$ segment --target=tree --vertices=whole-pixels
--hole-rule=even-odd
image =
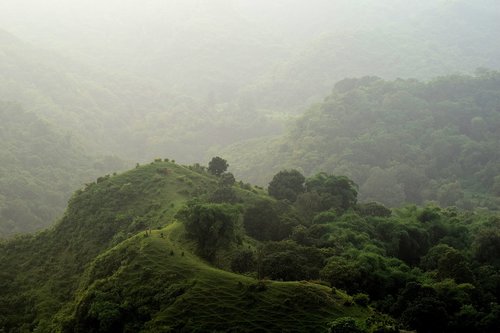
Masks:
[[[222,157],[215,156],[217,157],[213,157],[211,161],[209,162],[208,169],[209,172],[214,175],[219,176],[226,171],[229,166],[229,165],[226,160],[221,158]]]
[[[231,264],[231,270],[235,272],[242,273],[253,271],[256,269],[256,260],[254,254],[251,250],[242,250],[237,253],[232,259]]]
[[[480,231],[477,236],[473,244],[473,248],[474,254],[475,259],[481,263],[486,263],[491,264],[495,266],[500,266],[500,231],[495,228],[489,228]]]
[[[344,176],[329,175],[323,172],[317,174],[314,176],[307,179],[305,183],[306,189],[309,192],[317,192],[323,197],[322,201],[325,208],[337,208],[342,210],[346,210],[356,204],[357,200],[357,185],[350,179]]]
[[[354,319],[350,317],[342,317],[337,319],[330,323],[330,327],[328,332],[333,333],[359,333],[363,332],[363,330],[359,328]]]
[[[221,186],[226,187],[230,187],[234,185],[235,183],[235,178],[233,174],[229,172],[225,172],[220,175],[219,184]]]
[[[319,278],[319,273],[324,264],[324,256],[318,248],[301,246],[292,241],[287,240],[279,242],[268,242],[262,247],[261,268],[263,276],[277,280],[293,281],[302,280],[309,280]]]
[[[235,226],[239,213],[236,208],[228,204],[202,204],[194,202],[189,204],[177,214],[177,217],[183,221],[188,235],[197,242],[197,249],[199,254],[206,259],[211,261],[214,259],[217,250],[230,244],[235,238]]]
[[[266,200],[262,200],[247,209],[244,214],[243,224],[247,234],[256,239],[261,241],[272,240],[281,240],[289,236],[292,231],[292,225],[281,220],[279,215],[272,203]]]
[[[279,200],[286,199],[292,202],[294,202],[299,194],[304,192],[304,184],[305,178],[299,171],[295,170],[283,170],[274,176],[272,180],[269,184],[268,191],[269,195]]]

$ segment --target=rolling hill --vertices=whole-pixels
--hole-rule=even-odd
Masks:
[[[0,282],[3,292],[0,298],[0,327],[6,332],[17,332],[24,329],[42,332],[99,332],[132,331],[136,332],[253,331],[273,332],[285,329],[292,332],[326,331],[329,323],[336,318],[350,316],[366,326],[365,320],[374,314],[372,310],[351,304],[350,297],[339,291],[310,282],[287,282],[259,281],[254,278],[224,271],[211,265],[194,254],[194,243],[185,237],[182,224],[175,222],[174,214],[194,195],[202,195],[217,187],[215,177],[169,162],[155,162],[120,175],[103,177],[75,193],[62,220],[53,228],[34,236],[26,236],[0,244]],[[257,200],[263,193],[236,187],[235,190],[243,205]]]

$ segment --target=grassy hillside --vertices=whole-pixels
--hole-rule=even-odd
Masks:
[[[350,316],[362,321],[372,314],[370,310],[356,306],[345,306],[351,297],[326,287],[306,282],[259,282],[255,279],[217,269],[200,260],[183,246],[182,224],[176,223],[145,237],[142,233],[99,256],[90,266],[83,281],[74,308],[62,310],[69,315],[63,319],[63,326],[74,332],[130,331],[153,332],[202,332],[213,331],[236,332],[282,332],[325,332],[329,322],[339,317]],[[96,307],[100,312],[96,316]]]
[[[36,329],[40,332],[112,332],[119,328],[132,332],[217,330],[230,327],[237,331],[270,327],[270,331],[281,331],[280,326],[291,331],[305,331],[326,329],[326,323],[340,316],[349,315],[363,322],[372,312],[357,306],[343,306],[349,297],[325,287],[309,283],[259,282],[253,278],[241,276],[214,268],[192,253],[193,243],[184,239],[182,226],[174,221],[174,214],[191,198],[209,196],[217,187],[216,179],[197,167],[187,168],[171,162],[155,162],[117,176],[102,177],[75,193],[62,220],[53,228],[34,236],[27,236],[0,244],[0,283],[3,292],[0,296],[0,327],[6,332],[17,332]],[[246,186],[235,186],[234,190],[241,205],[249,204],[263,196],[261,191]],[[255,320],[242,320],[249,313],[255,316]]]

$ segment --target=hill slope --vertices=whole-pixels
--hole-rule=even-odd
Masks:
[[[343,293],[332,292],[329,288],[308,283],[288,283],[268,282],[258,285],[257,280],[222,271],[206,264],[191,252],[192,245],[184,239],[181,225],[173,223],[173,214],[191,197],[209,193],[216,188],[215,178],[169,162],[157,162],[117,176],[101,178],[75,194],[64,217],[57,226],[36,236],[20,238],[0,245],[0,282],[3,292],[0,296],[0,327],[9,333],[24,329],[42,332],[108,332],[120,329],[149,332],[166,331],[197,331],[215,330],[230,327],[237,331],[269,327],[270,331],[281,331],[281,326],[299,332],[326,329],[326,323],[340,316],[350,315],[363,322],[372,312],[357,306],[345,307],[342,303],[349,298]],[[259,198],[258,192],[235,188],[236,192],[243,204]],[[149,232],[145,238],[146,230],[169,224],[165,229]],[[255,316],[255,320],[242,320],[249,313]]]
[[[437,78],[426,83],[412,80],[385,81],[375,77],[342,80],[336,85],[333,93],[298,119],[288,133],[280,138],[256,140],[249,143],[237,144],[223,153],[232,163],[233,170],[238,176],[256,183],[266,184],[275,173],[284,168],[298,168],[308,175],[321,171],[347,175],[360,185],[360,199],[379,201],[390,206],[397,206],[406,202],[419,203],[430,200],[436,200],[442,205],[455,205],[465,208],[482,206],[495,209],[499,208],[500,170],[499,142],[500,114],[499,106],[500,72],[481,71],[475,76],[452,76]]]
[[[103,173],[123,168],[122,162],[116,158],[110,157],[90,157],[85,150],[70,133],[58,131],[54,126],[47,122],[42,120],[34,114],[23,110],[20,106],[10,103],[0,102],[0,238],[18,233],[37,231],[46,227],[62,215],[68,199],[73,191],[84,183]]]
[[[331,288],[304,282],[259,282],[255,279],[223,271],[210,266],[191,253],[182,244],[182,225],[174,224],[147,237],[141,234],[100,255],[91,265],[76,302],[76,307],[63,326],[74,332],[122,331],[161,332],[205,332],[209,331],[240,332],[279,332],[285,330],[291,332],[323,332],[333,319],[346,316],[365,318],[372,313],[366,308],[343,306],[350,297],[339,292],[332,292]],[[100,311],[98,316],[94,311],[97,307]]]

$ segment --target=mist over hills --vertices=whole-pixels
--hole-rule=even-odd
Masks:
[[[343,146],[342,138],[336,137],[310,149],[304,142],[319,142],[322,137],[297,129],[299,123],[307,124],[314,110],[301,117],[302,112],[329,95],[337,82],[349,77],[377,76],[387,80],[417,78],[424,82],[437,76],[456,73],[471,74],[479,67],[499,69],[500,47],[498,38],[500,11],[495,1],[351,1],[266,1],[220,0],[207,2],[194,0],[180,1],[103,1],[20,0],[13,3],[0,3],[0,100],[20,105],[35,119],[48,123],[51,131],[70,134],[85,158],[93,161],[101,156],[116,156],[131,165],[158,157],[170,157],[186,163],[201,162],[217,154],[226,154],[235,173],[263,185],[268,183],[273,173],[283,167],[300,168],[308,174],[323,169],[349,174],[360,186],[360,196],[393,205],[430,200],[467,207],[497,207],[495,171],[495,137],[473,138],[451,124],[449,132],[444,126],[440,135],[444,141],[462,140],[463,151],[490,158],[470,168],[463,166],[466,157],[460,157],[462,170],[449,169],[442,178],[427,177],[417,194],[407,192],[399,179],[391,191],[376,193],[366,184],[373,172],[392,180],[406,177],[393,166],[360,162],[344,164],[333,160],[339,156],[323,145]],[[72,151],[66,161],[73,164],[78,182],[68,182],[49,218],[53,218],[62,212],[61,202],[89,176],[88,168]],[[283,147],[283,139],[299,144],[286,153],[275,149]],[[474,118],[475,106],[457,99],[455,108],[472,107],[470,121]],[[5,131],[6,142],[14,142],[25,136]],[[440,199],[455,188],[463,194],[454,199]],[[486,123],[495,124],[494,112],[481,116]],[[425,159],[439,160],[437,147],[435,152],[426,151]],[[24,159],[25,150],[15,149],[16,159]],[[2,174],[5,179],[18,177],[9,171]],[[419,180],[423,170],[409,172]],[[16,198],[6,195],[2,207]],[[6,233],[31,229],[16,227]],[[17,167],[31,173],[27,164]],[[309,154],[291,153],[308,149]],[[462,175],[472,169],[474,176]],[[488,172],[478,170],[488,165]],[[492,96],[488,87],[484,93]],[[423,122],[414,126],[428,126]]]
[[[500,332],[500,7],[496,0],[273,0],[18,0],[0,2],[0,333],[243,332],[397,333],[410,330],[421,333]]]
[[[235,174],[264,185],[273,174],[284,168],[296,168],[308,175],[321,171],[349,175],[360,187],[360,197],[381,202],[394,208],[405,203],[420,203],[431,200],[437,201],[444,206],[455,205],[465,208],[482,206],[498,210],[499,165],[499,97],[500,81],[498,72],[479,71],[477,76],[446,76],[424,83],[414,80],[385,81],[375,77],[348,79],[339,82],[330,96],[297,119],[292,127],[281,137],[260,139],[234,145],[225,150],[224,155],[232,161]],[[248,159],[256,162],[248,165]]]

